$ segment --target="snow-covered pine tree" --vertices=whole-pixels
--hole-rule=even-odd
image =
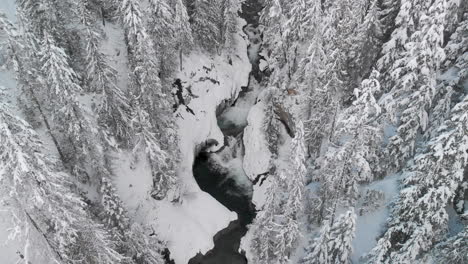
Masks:
[[[316,21],[309,21],[310,17],[307,17],[310,13],[309,9],[315,9],[316,1],[312,0],[308,0],[306,1],[292,1],[290,4],[290,14],[286,23],[285,27],[289,28],[288,29],[288,36],[294,43],[296,52],[299,53],[301,52],[296,45],[300,45],[303,40],[307,37],[310,30],[309,23],[313,23]],[[318,4],[319,8],[322,5]],[[313,10],[311,10],[311,12],[316,12]]]
[[[92,221],[90,215],[85,211],[86,205],[75,193],[71,177],[67,174],[59,171],[56,162],[42,153],[44,148],[36,133],[26,122],[18,118],[9,111],[12,107],[0,102],[0,142],[2,146],[0,150],[0,185],[2,195],[1,200],[9,207],[21,226],[17,230],[25,230],[32,229],[39,233],[43,240],[44,247],[36,250],[40,252],[49,251],[57,263],[74,263],[78,261],[89,263],[116,263],[125,258],[115,251],[114,244],[102,226]],[[27,241],[26,246],[31,245]],[[28,241],[29,237],[23,238]]]
[[[275,113],[278,101],[279,101],[279,97],[277,89],[271,87],[263,99],[266,102],[265,113],[266,118],[263,121],[262,127],[263,125],[264,132],[267,137],[268,147],[273,159],[277,158],[278,152],[278,144],[280,135],[281,121],[277,118]]]
[[[221,43],[229,58],[230,58],[234,51],[236,44],[236,38],[235,34],[237,33],[237,25],[238,13],[240,5],[239,0],[222,0],[222,14],[221,18],[223,23],[222,28],[220,35],[221,39],[220,43]]]
[[[261,211],[257,215],[250,228],[252,229],[253,238],[251,242],[251,249],[254,254],[254,258],[252,261],[255,263],[262,264],[279,263],[279,258],[283,257],[277,254],[278,241],[277,234],[277,227],[278,215],[281,209],[279,186],[277,175],[271,175],[271,184],[268,189],[265,203]]]
[[[448,42],[444,49],[446,56],[445,60],[442,65],[442,71],[448,72],[452,70],[454,74],[448,79],[442,81],[438,81],[437,86],[437,94],[432,112],[430,118],[431,126],[425,134],[426,137],[432,137],[437,133],[437,129],[449,116],[453,100],[461,89],[462,84],[468,77],[468,14],[465,12],[464,20],[460,21],[455,27],[455,32],[452,33]],[[450,1],[453,5],[456,1]]]
[[[324,30],[325,46],[325,50],[327,54],[327,69],[331,78],[336,78],[342,83],[333,88],[333,81],[331,87],[340,101],[348,100],[351,95],[354,88],[359,85],[362,76],[352,76],[352,66],[348,64],[353,61],[352,54],[354,40],[358,26],[363,20],[365,13],[367,0],[358,0],[354,1],[348,0],[340,0],[336,1],[325,1],[325,16],[327,25]]]
[[[36,19],[45,20],[49,19],[39,10],[51,3],[47,2],[33,4],[26,0],[18,6],[18,18],[23,26],[21,38],[21,49],[17,50],[13,58],[22,67],[18,67],[18,78],[23,85],[21,86],[40,113],[47,129],[51,136],[63,162],[74,174],[90,178],[85,168],[90,150],[96,147],[90,123],[77,99],[77,93],[81,91],[77,76],[69,63],[69,57],[61,47],[57,44],[54,36],[47,31],[56,31],[54,24],[46,22],[42,23],[35,21]],[[28,79],[24,79],[23,73],[27,72]],[[47,118],[51,115],[52,119]]]
[[[143,228],[140,224],[129,219],[128,214],[124,207],[123,203],[118,195],[109,175],[106,175],[104,170],[101,175],[103,175],[100,188],[101,204],[97,207],[98,213],[103,220],[107,228],[111,230],[113,241],[117,241],[118,251],[128,257],[125,263],[134,264],[163,264],[162,254],[163,248],[161,241],[159,241],[156,235],[149,236],[150,231],[145,233]]]
[[[192,13],[190,18],[193,35],[198,44],[206,50],[210,52],[216,52],[220,46],[220,41],[219,43],[221,33],[220,29],[221,7],[218,3],[218,0],[193,0]]]
[[[322,203],[321,212],[321,217],[326,218],[331,208],[337,204],[343,205],[354,206],[358,196],[357,184],[363,182],[369,182],[375,179],[376,173],[382,172],[379,163],[379,148],[382,142],[382,132],[375,120],[380,115],[381,109],[377,103],[374,95],[380,91],[380,85],[378,80],[379,72],[373,71],[370,77],[362,82],[361,88],[355,90],[356,101],[340,117],[337,122],[337,140],[328,148],[327,153],[320,159],[320,169],[314,173],[322,183],[320,190]]]
[[[89,121],[83,116],[78,115],[83,112],[79,105],[74,105],[75,91],[72,89],[78,89],[77,85],[73,84],[73,72],[67,66],[66,61],[66,57],[61,49],[55,46],[48,34],[44,34],[45,38],[45,45],[43,46],[42,61],[28,64],[28,61],[34,61],[36,55],[32,47],[26,43],[23,45],[10,43],[10,46],[14,52],[10,55],[17,66],[18,74],[24,72],[25,65],[32,68],[26,72],[33,72],[37,73],[36,77],[42,75],[41,70],[47,70],[48,74],[45,79],[56,94],[53,97],[59,108],[62,104],[70,103],[70,107],[77,107],[67,111],[74,113],[69,117],[71,118],[70,125],[76,124],[74,120],[79,120],[76,130],[76,134],[68,134],[74,131],[68,130],[64,131],[66,141],[55,142],[58,149],[66,149],[68,139],[74,147],[79,144],[83,151],[72,154],[73,160],[62,160],[67,166],[83,168],[78,172],[86,174],[94,175],[91,179],[87,179],[101,187],[100,192],[102,203],[96,206],[103,209],[101,217],[107,225],[106,227],[113,229],[117,228],[120,233],[116,246],[119,252],[127,256],[139,255],[136,251],[148,251],[150,246],[146,244],[146,248],[141,245],[132,245],[122,250],[122,241],[134,240],[133,235],[127,229],[128,223],[123,206],[119,198],[116,194],[111,182],[111,176],[103,159],[102,154],[99,149],[99,143],[94,133],[90,128]],[[84,234],[83,240],[88,239],[99,241],[111,238],[99,233],[95,233],[98,238],[94,238],[89,234]],[[37,84],[39,88],[45,84],[40,80],[36,82],[27,83],[23,75],[18,75],[19,80],[25,83],[24,86]],[[19,51],[13,49],[22,47],[27,53],[23,55],[18,54]],[[46,98],[51,95],[42,91],[41,95]],[[115,233],[111,231],[112,241],[115,241]],[[9,35],[11,40],[15,40],[10,31]],[[77,133],[81,137],[77,138],[71,138],[71,136],[76,136]],[[39,101],[36,101],[37,105],[42,109]],[[38,70],[40,63],[45,64]],[[68,109],[62,106],[59,110]],[[50,111],[60,111],[53,108]],[[28,54],[34,55],[28,58]],[[99,250],[91,248],[88,250]],[[59,112],[60,117],[64,117]],[[87,215],[90,219],[92,215]],[[94,262],[90,258],[89,262]],[[83,209],[86,206],[82,204]],[[87,245],[84,245],[83,251]]]
[[[102,94],[102,101],[98,104],[99,121],[100,125],[109,129],[112,134],[121,142],[124,142],[126,146],[131,141],[130,114],[130,108],[128,100],[121,89],[117,85],[117,71],[111,67],[108,62],[105,55],[100,50],[100,45],[102,38],[102,33],[96,25],[96,20],[90,8],[91,4],[89,0],[82,0],[79,7],[81,23],[84,26],[83,33],[85,41],[85,77],[85,83],[84,87],[86,91],[100,93]]]
[[[139,150],[143,150],[151,166],[154,184],[152,196],[157,199],[163,199],[169,190],[175,191],[177,182],[176,177],[175,164],[178,158],[178,153],[170,148],[171,144],[176,144],[174,125],[171,119],[172,115],[167,99],[167,91],[163,91],[156,59],[157,58],[152,39],[148,36],[146,28],[143,22],[142,14],[138,2],[134,0],[122,0],[119,9],[123,20],[129,52],[129,57],[131,73],[130,74],[132,85],[132,124],[136,138],[134,144],[134,158],[137,159]],[[172,197],[176,199],[179,197]]]
[[[17,86],[23,95],[18,98],[18,103],[22,108],[25,115],[25,119],[34,126],[36,126],[38,122],[38,110],[42,110],[36,96],[35,88],[39,86],[38,74],[36,66],[38,62],[37,55],[37,46],[34,37],[33,39],[29,33],[20,34],[14,24],[9,21],[4,14],[0,13],[0,30],[5,36],[4,41],[0,47],[4,59],[2,67],[10,68],[16,72]],[[30,42],[32,47],[33,45],[35,49],[32,53],[30,49],[25,49],[26,44]],[[39,117],[43,120],[47,120],[47,117],[43,114]],[[58,145],[54,138],[55,145]],[[21,14],[17,15],[21,18]]]
[[[437,0],[429,7],[424,9],[419,16],[418,28],[409,38],[401,59],[395,61],[391,71],[392,78],[394,81],[395,85],[392,91],[392,97],[398,101],[397,109],[394,114],[399,114],[398,134],[390,139],[389,148],[389,154],[393,158],[392,162],[394,166],[398,168],[404,165],[404,162],[413,155],[416,145],[416,138],[419,133],[426,130],[428,126],[428,116],[432,106],[433,100],[436,94],[436,78],[439,67],[445,56],[443,48],[442,50],[444,29],[444,23],[446,8],[445,0]]]
[[[374,64],[376,59],[379,54],[381,47],[381,41],[383,37],[383,31],[380,19],[381,13],[378,0],[371,0],[366,14],[362,23],[358,25],[352,42],[353,45],[350,58],[349,67],[351,78],[356,80],[360,79],[369,72]]]
[[[307,123],[308,138],[312,143],[309,152],[315,156],[322,147],[326,147],[332,139],[334,135],[336,127],[336,118],[340,108],[341,103],[348,88],[346,84],[346,77],[347,73],[344,69],[346,58],[345,54],[346,50],[341,49],[349,37],[348,29],[339,27],[336,22],[337,17],[345,16],[340,9],[349,9],[349,3],[336,2],[326,9],[322,17],[322,30],[315,33],[322,35],[317,37],[318,42],[314,45],[322,45],[322,47],[317,47],[313,50],[317,51],[317,59],[323,60],[316,66],[309,66],[318,70],[312,77],[315,75],[319,77],[317,83],[318,87],[311,91],[309,96],[311,109],[308,114],[310,117]],[[339,24],[345,24],[340,22]],[[311,61],[310,63],[316,63]]]
[[[122,17],[129,49],[129,57],[131,72],[130,74],[133,88],[132,89],[133,101],[138,101],[141,108],[149,112],[153,113],[150,120],[156,131],[155,132],[160,133],[161,140],[166,140],[167,138],[161,130],[170,128],[172,125],[170,107],[167,98],[170,89],[163,89],[159,75],[159,70],[157,60],[158,55],[156,53],[154,44],[152,40],[148,35],[146,27],[143,22],[143,15],[140,9],[138,2],[134,0],[121,0],[120,13]]]
[[[173,7],[174,19],[173,17],[174,25],[174,31],[178,33],[175,36],[175,47],[179,54],[179,67],[181,71],[183,68],[183,54],[188,53],[192,48],[194,41],[192,34],[192,30],[190,26],[190,19],[188,15],[186,6],[184,5],[183,0],[174,0],[173,3]]]
[[[306,156],[307,150],[305,146],[305,142],[304,138],[305,134],[303,122],[298,120],[295,131],[295,136],[291,143],[290,158],[289,163],[291,167],[289,179],[285,182],[287,187],[287,193],[293,199],[288,199],[288,203],[287,210],[291,210],[297,213],[302,211],[303,203],[303,195],[305,184],[305,177],[307,172],[306,163]]]
[[[18,8],[20,13],[24,13],[23,19],[22,23],[27,23],[30,30],[40,38],[45,30],[55,38],[59,39],[62,41],[66,41],[65,34],[66,34],[65,25],[66,25],[65,21],[69,22],[72,16],[68,16],[63,12],[67,12],[68,8],[63,8],[67,5],[68,1],[42,0],[18,0],[17,2]]]
[[[296,135],[291,145],[290,168],[278,168],[275,173],[268,178],[271,179],[264,206],[257,216],[252,226],[253,238],[251,248],[255,255],[254,263],[289,263],[289,259],[297,247],[297,242],[300,237],[300,226],[303,215],[306,166],[305,168],[306,150],[304,140],[304,131],[302,122],[298,121],[296,129]]]
[[[163,259],[162,254],[164,250],[164,246],[163,244],[154,233],[154,230],[148,230],[136,223],[132,223],[125,233],[125,237],[127,237],[125,244],[130,251],[132,255],[132,263],[139,264],[166,264],[167,262]]]
[[[356,119],[349,121],[342,120],[342,122],[346,122],[345,129],[349,131],[351,130],[360,129],[373,119],[377,118],[381,113],[382,110],[375,97],[375,96],[379,94],[381,90],[381,86],[379,80],[380,74],[377,70],[373,70],[368,78],[362,81],[360,88],[354,90],[354,94],[357,99],[353,102],[353,106],[346,110],[346,117],[343,119],[354,118]],[[359,117],[350,117],[356,115]]]
[[[324,47],[322,34],[324,29],[323,22],[323,14],[321,2],[320,0],[306,0],[306,7],[299,9],[304,13],[299,25],[294,25],[298,31],[302,31],[302,34],[308,42],[308,47],[302,59],[299,63],[299,67],[295,77],[296,80],[304,85],[303,89],[309,93],[316,90],[320,87],[321,75],[323,73],[324,69],[325,54],[323,48]]]
[[[301,90],[306,96],[302,101],[303,109],[302,118],[307,121],[304,122],[306,134],[305,135],[309,155],[314,156],[318,154],[324,134],[324,132],[327,127],[330,110],[326,109],[329,105],[331,99],[326,91],[322,89],[325,85],[325,78],[324,80],[326,56],[324,50],[323,35],[324,25],[321,1],[315,0],[309,0],[305,10],[303,27],[309,43],[307,50],[299,64],[298,70],[295,75],[295,79],[299,84]]]
[[[168,199],[175,200],[179,199],[179,194],[177,178],[175,169],[176,165],[174,162],[175,157],[168,156],[171,154],[162,149],[157,137],[157,133],[152,131],[148,113],[136,105],[133,119],[135,123],[134,127],[136,135],[136,142],[133,150],[134,162],[138,161],[139,155],[139,151],[143,151],[143,152],[149,163],[153,179],[153,186],[152,197],[159,200],[163,199],[167,196],[169,191],[173,192],[170,198]]]
[[[457,76],[449,85],[458,85],[465,80],[468,76],[468,14],[466,10],[462,19],[456,28],[455,32],[450,36],[450,39],[444,49],[446,56],[446,60],[444,63],[444,68],[454,67],[458,71]]]
[[[380,20],[381,20],[383,36],[385,40],[388,40],[394,29],[396,24],[395,19],[398,14],[401,5],[401,1],[399,0],[384,0],[380,2],[381,15]]]
[[[423,259],[435,242],[440,241],[446,233],[448,215],[445,208],[454,197],[457,189],[463,180],[463,172],[468,163],[468,155],[466,151],[468,144],[468,139],[466,135],[468,130],[468,97],[466,97],[454,107],[449,118],[439,129],[438,136],[432,139],[425,150],[414,159],[414,164],[409,166],[403,174],[407,176],[404,182],[404,186],[393,208],[387,231],[380,239],[369,255],[369,263],[404,263]]]
[[[460,89],[461,84],[468,76],[468,53],[465,51],[468,51],[468,16],[465,16],[465,20],[460,21],[459,25],[455,25],[455,32],[452,33],[448,42],[444,49],[446,56],[444,61],[441,66],[441,71],[444,72],[452,71],[455,73],[450,78],[442,80],[437,80],[437,93],[434,100],[432,113],[430,114],[429,119],[430,126],[424,134],[425,138],[435,136],[437,129],[445,120],[449,116],[452,105],[452,102]],[[455,4],[458,1],[449,1],[448,6],[449,13],[450,6]],[[449,14],[447,14],[445,21],[449,22]],[[453,16],[458,17],[454,13]]]
[[[103,208],[101,212],[101,216],[108,228],[116,228],[118,232],[125,232],[129,227],[129,220],[126,214],[123,204],[117,194],[110,177],[107,174],[106,177],[102,177],[100,190],[101,198],[101,204]]]
[[[447,13],[445,21],[445,25],[444,25],[446,33],[452,33],[456,30],[457,26],[463,19],[463,17],[466,12],[466,8],[467,8],[466,4],[461,3],[464,1],[456,0],[448,0],[446,1],[447,9]]]
[[[51,35],[45,32],[41,43],[39,56],[41,65],[40,69],[43,76],[44,76],[43,89],[44,100],[46,100],[55,106],[50,109],[53,119],[53,130],[56,134],[61,135],[59,143],[65,151],[65,158],[64,163],[70,167],[74,174],[82,176],[87,175],[86,169],[84,167],[85,161],[89,152],[89,147],[93,145],[89,120],[84,115],[84,113],[76,97],[81,89],[77,82],[77,77],[75,73],[68,63],[68,58],[63,49],[57,46]],[[69,146],[66,150],[64,146]]]
[[[423,5],[421,4],[425,1],[417,0],[405,0],[400,2],[399,10],[395,0],[386,0],[383,4],[387,7],[386,11],[392,13],[398,10],[398,12],[395,18],[395,22],[392,28],[394,28],[388,41],[382,46],[382,57],[377,61],[378,70],[384,74],[384,77],[388,77],[389,79],[385,79],[385,91],[390,91],[395,82],[391,82],[392,68],[391,69],[392,64],[400,59],[405,49],[405,45],[415,30],[415,24],[419,19],[419,12]],[[393,24],[388,22],[385,24]],[[386,73],[388,68],[388,76]],[[394,19],[387,19],[391,21]]]
[[[307,246],[306,251],[305,257],[299,262],[302,264],[331,264],[331,257],[329,254],[328,243],[330,240],[330,224],[327,220],[323,221],[319,236],[313,240],[311,244]]]
[[[321,185],[319,191],[321,202],[319,220],[324,219],[328,219],[337,206],[353,206],[358,198],[358,180],[352,170],[353,170],[355,165],[353,162],[353,147],[356,146],[352,140],[341,147],[330,147],[329,149],[322,159],[320,165],[320,169],[313,174],[321,181]]]
[[[352,242],[355,236],[355,228],[356,215],[354,212],[354,208],[352,208],[341,215],[335,220],[331,219],[331,223],[327,220],[323,222],[322,228],[318,237],[314,240],[312,244],[306,248],[306,256],[301,260],[300,264],[330,264],[335,263],[346,264],[351,262],[350,259],[352,252]]]
[[[291,66],[292,60],[290,52],[290,46],[292,42],[287,37],[287,30],[286,26],[288,10],[288,1],[278,0],[269,0],[265,2],[265,7],[261,15],[260,20],[261,24],[265,25],[265,29],[263,32],[263,37],[266,48],[268,51],[268,64],[271,71],[269,78],[269,84],[280,89],[285,90],[292,76]]]
[[[46,77],[46,83],[51,90],[47,91],[47,100],[56,104],[56,108],[52,108],[52,111],[55,125],[62,124],[62,130],[56,129],[54,130],[65,136],[60,144],[65,146],[71,143],[71,148],[67,152],[69,159],[64,161],[66,165],[71,166],[73,172],[77,175],[82,177],[86,174],[85,182],[101,186],[100,190],[104,215],[104,221],[111,227],[117,227],[122,228],[126,225],[125,214],[112,186],[110,178],[110,174],[103,161],[102,153],[98,148],[99,143],[95,134],[91,128],[90,122],[85,116],[76,98],[76,93],[81,89],[76,83],[74,72],[68,66],[64,52],[58,47],[56,47],[53,41],[47,33],[42,44],[43,51],[41,51],[43,67],[42,66],[43,73]]]
[[[52,36],[57,45],[63,49],[67,55],[78,55],[69,57],[69,64],[75,71],[79,72],[80,64],[81,49],[79,35],[79,30],[75,27],[79,22],[78,12],[76,8],[79,1],[67,0],[58,1],[56,0],[17,0],[17,6],[18,14],[22,27],[27,28],[27,32],[34,34],[39,41],[41,41],[45,32]]]
[[[151,0],[149,7],[149,17],[147,25],[148,31],[152,38],[152,40],[155,46],[154,48],[157,52],[159,73],[162,80],[164,80],[170,77],[176,67],[177,58],[175,54],[176,48],[173,44],[173,42],[176,37],[180,33],[176,31],[174,17],[169,3],[165,0]]]
[[[436,262],[439,263],[463,264],[468,262],[468,243],[466,243],[468,240],[468,226],[464,226],[466,227],[456,235],[445,240],[437,245],[433,251],[433,257]]]
[[[363,80],[360,87],[354,91],[356,99],[351,106],[344,111],[343,115],[339,118],[337,126],[337,135],[344,138],[351,136],[349,140],[352,144],[345,144],[345,148],[352,152],[350,164],[354,167],[348,172],[352,174],[355,179],[360,182],[371,182],[384,171],[380,164],[381,152],[381,147],[383,140],[383,132],[379,123],[379,120],[382,110],[375,97],[380,93],[381,88],[379,80],[380,72],[373,70],[368,79]]]
[[[355,236],[356,220],[356,215],[353,208],[352,208],[346,212],[339,217],[333,224],[330,230],[330,239],[327,244],[328,249],[328,253],[331,263],[335,263],[346,264],[351,263],[352,246],[352,242]]]
[[[306,165],[305,167],[307,151],[305,147],[304,136],[304,127],[302,122],[298,120],[295,131],[296,131],[295,137],[292,141],[291,146],[289,163],[291,167],[287,173],[287,177],[283,179],[285,187],[285,192],[288,196],[284,209],[284,213],[285,223],[283,223],[284,234],[283,239],[286,245],[286,249],[287,255],[290,255],[296,247],[296,243],[301,236],[299,227],[303,216],[304,208],[305,177],[307,172]]]

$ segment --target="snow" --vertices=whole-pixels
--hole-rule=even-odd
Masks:
[[[22,243],[19,239],[15,239],[9,240],[8,238],[10,235],[9,229],[14,226],[8,219],[11,219],[11,215],[8,210],[6,210],[0,207],[0,253],[2,257],[2,261],[5,261],[5,263],[14,263],[20,259],[18,255],[15,252],[22,250]]]
[[[261,91],[261,87],[256,80],[252,77],[250,77],[250,81],[248,89],[249,89],[243,96],[239,98],[235,105],[229,108],[220,115],[219,120],[226,125],[233,124],[240,127],[244,127],[248,125],[247,119],[250,111],[252,107],[255,103],[259,94]]]
[[[242,143],[237,141],[237,139],[233,137],[228,137],[226,146],[222,151],[215,153],[211,154],[210,157],[214,165],[215,163],[221,171],[228,173],[226,175],[226,179],[232,179],[242,193],[239,194],[235,193],[231,193],[231,195],[240,195],[242,194],[250,196],[252,195],[252,183],[245,173],[243,169],[243,158],[241,154],[242,150]]]
[[[245,147],[244,166],[244,171],[251,180],[255,180],[258,175],[263,174],[269,171],[271,158],[271,154],[268,147],[268,142],[265,136],[263,122],[266,118],[265,113],[266,106],[261,100],[250,110],[247,121],[248,121],[248,125],[244,131],[244,143]]]
[[[251,263],[254,256],[250,249],[251,249],[251,242],[253,239],[253,232],[250,232],[250,229],[249,229],[244,237],[243,236],[241,240],[240,249],[238,250],[245,252],[245,256],[247,259],[249,264],[250,263]]]
[[[263,127],[265,112],[264,112],[266,105],[260,100],[252,109],[249,115],[249,125],[245,131],[244,139],[246,151],[244,159],[244,164],[247,163],[249,168],[259,171],[264,170],[260,173],[256,173],[255,175],[263,174],[269,170],[271,159],[271,154],[268,148],[268,143],[265,138]],[[289,161],[290,151],[292,139],[288,134],[284,126],[280,126],[278,153],[278,158],[274,161],[277,170],[287,170],[290,168]],[[267,175],[265,179],[258,182],[254,185],[252,201],[260,212],[263,209],[273,178],[277,175]],[[253,238],[253,233],[249,230],[246,235],[242,238],[240,248],[241,250],[245,251],[246,258],[251,262],[254,257],[250,250],[251,246],[250,245]],[[254,143],[261,143],[256,146]],[[303,249],[298,247],[299,251]],[[265,90],[265,94],[269,93]],[[261,94],[258,98],[262,98]]]
[[[13,237],[12,235],[14,230],[11,229],[14,225],[12,221],[14,219],[10,209],[4,206],[0,200],[0,255],[2,258],[2,263],[16,263],[21,260],[17,252],[22,252],[24,255],[25,241],[19,237]],[[17,93],[15,76],[12,71],[0,69],[0,100],[4,100],[14,107],[12,110],[20,115],[16,103]],[[0,13],[4,13],[11,22],[16,21],[16,7],[15,0],[2,0],[2,4],[0,6]],[[50,263],[50,259],[46,261],[38,256],[34,256],[35,263],[41,264],[44,263]]]
[[[13,229],[15,225],[13,222],[15,218],[12,214],[10,209],[6,208],[2,205],[0,205],[0,247],[1,263],[23,263],[46,264],[53,263],[53,260],[49,252],[43,252],[34,249],[43,249],[45,242],[44,242],[41,234],[37,233],[34,229],[24,226],[20,229]],[[27,233],[30,238],[29,241],[25,239]],[[21,257],[21,256],[23,256],[23,261]]]
[[[261,71],[263,71],[268,68],[268,64],[269,65],[267,61],[263,59],[261,59],[259,65],[260,72]]]
[[[128,73],[128,69],[127,48],[124,39],[124,31],[120,25],[109,22],[107,22],[104,28],[105,36],[104,40],[102,42],[101,50],[106,56],[108,60],[109,66],[113,67],[117,72],[117,83],[118,87],[124,91],[126,90],[129,82]]]
[[[186,110],[185,106],[180,106],[176,113],[178,126],[180,133],[180,140],[179,144],[182,156],[181,175],[184,179],[184,183],[188,184],[185,189],[188,190],[194,189],[196,184],[192,174],[192,167],[196,152],[197,147],[204,145],[207,140],[215,140],[220,144],[212,146],[207,150],[212,151],[220,150],[224,141],[224,136],[217,123],[216,110],[219,105],[225,101],[230,101],[236,99],[242,87],[248,85],[248,78],[251,67],[245,55],[240,59],[234,58],[231,65],[227,63],[224,57],[218,56],[212,59],[201,53],[195,53],[184,60],[184,71],[179,75],[184,87],[190,87],[194,96],[188,105],[196,115],[192,114]]]
[[[16,5],[15,0],[2,0],[2,2],[0,5],[0,13],[4,13],[8,19],[12,22],[16,22]]]
[[[449,236],[453,236],[457,234],[462,231],[463,231],[464,227],[464,224],[461,215],[458,214],[455,210],[452,204],[450,204],[446,206],[446,210],[448,214],[448,232]]]
[[[250,44],[248,50],[248,55],[251,63],[254,65],[259,58],[259,53],[261,49],[262,44],[261,29],[249,24],[244,29],[249,38]]]
[[[131,170],[130,153],[115,153],[116,159],[114,163],[115,179],[117,190],[132,218],[144,225],[153,228],[161,239],[165,241],[176,264],[185,264],[198,253],[205,253],[214,247],[213,238],[216,233],[228,226],[231,221],[237,219],[236,213],[230,211],[219,203],[211,196],[200,189],[193,176],[192,168],[197,152],[204,148],[208,151],[216,151],[223,147],[224,136],[217,123],[216,112],[218,105],[237,99],[242,86],[247,86],[251,67],[246,53],[247,43],[243,34],[238,33],[237,40],[236,56],[232,56],[232,64],[229,63],[226,55],[209,55],[203,52],[195,50],[190,55],[183,58],[183,70],[176,75],[181,81],[184,88],[190,88],[193,96],[189,101],[188,106],[195,114],[190,113],[185,106],[181,105],[174,114],[177,122],[179,134],[179,147],[181,154],[181,160],[178,170],[179,179],[181,184],[182,203],[172,203],[166,200],[156,201],[150,197],[152,180],[148,164],[143,157]],[[109,39],[104,46],[108,53],[113,51],[114,47],[112,43],[116,39],[121,42],[121,32],[109,25],[106,31]],[[116,58],[115,66],[119,72],[126,72],[126,63]],[[210,146],[206,146],[206,142],[215,140],[219,144]],[[239,33],[242,29],[244,22],[239,24]],[[232,168],[240,164],[231,164]],[[121,85],[126,85],[122,80]]]
[[[158,238],[167,242],[167,246],[175,263],[185,263],[199,252],[203,253],[213,248],[214,244],[212,240],[213,236],[220,230],[226,227],[229,223],[237,218],[236,214],[227,210],[208,194],[203,192],[198,189],[193,189],[191,193],[185,195],[182,203],[172,203],[168,201],[157,201],[151,198],[150,194],[152,183],[152,179],[148,163],[142,157],[132,170],[131,165],[131,153],[122,152],[117,154],[119,167],[116,171],[116,187],[120,196],[129,212],[131,218],[145,226],[149,226],[158,234]]]
[[[236,184],[241,190],[243,192],[242,194],[250,195],[251,197],[252,193],[252,183],[249,179],[245,173],[243,169],[243,160],[239,157],[231,160],[227,163],[225,165],[228,171],[227,178],[233,179]]]
[[[204,254],[214,246],[213,239],[214,235],[229,225],[231,221],[237,219],[236,213],[230,211],[208,194],[200,190],[192,174],[192,167],[196,153],[207,140],[213,139],[220,143],[208,150],[215,151],[221,148],[225,138],[217,124],[216,111],[219,104],[237,99],[242,86],[247,86],[251,67],[247,53],[247,38],[242,32],[237,35],[237,47],[231,65],[225,55],[210,55],[195,50],[191,55],[184,58],[183,69],[178,75],[186,87],[190,87],[196,98],[192,98],[189,104],[195,115],[186,111],[182,105],[175,114],[179,128],[180,141],[178,143],[182,154],[179,172],[183,192],[182,203],[172,203],[168,201],[155,201],[150,195],[152,180],[147,160],[142,157],[135,165],[131,166],[131,153],[125,151],[118,153],[112,153],[114,157],[113,170],[115,174],[114,182],[118,193],[123,201],[132,219],[155,230],[161,240],[165,241],[176,264],[185,264],[198,253]],[[128,89],[128,80],[127,51],[124,39],[124,33],[120,25],[107,22],[104,28],[106,38],[102,44],[101,50],[106,54],[110,64],[118,73],[118,86],[123,90]],[[16,251],[24,248],[24,242],[19,239],[7,243],[9,222],[5,219],[10,219],[9,212],[0,211],[0,253],[5,263],[14,263],[20,259]],[[0,86],[7,88],[12,101],[16,101],[14,73],[9,72],[0,72]],[[8,18],[14,21],[15,0],[2,0],[0,10],[6,13]],[[227,165],[234,169],[231,176],[241,178],[242,163],[240,158]],[[89,109],[93,97],[79,98]],[[41,139],[47,141],[49,137],[44,129],[40,129]],[[51,263],[47,260],[42,261],[40,256],[34,256],[34,263]],[[246,22],[239,21],[239,33]]]
[[[355,237],[352,244],[353,246],[353,253],[351,257],[353,263],[360,263],[359,258],[366,254],[375,246],[377,239],[381,234],[386,223],[390,211],[389,211],[391,202],[395,199],[398,194],[398,188],[399,174],[396,174],[374,182],[363,188],[381,191],[385,194],[383,205],[378,210],[366,213],[363,216],[357,215]]]

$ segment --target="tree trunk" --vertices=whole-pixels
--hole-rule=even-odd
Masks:
[[[40,114],[46,127],[49,134],[50,135],[53,142],[63,163],[65,163],[65,157],[62,150],[59,145],[58,141],[53,133],[49,122],[43,111],[41,106],[37,98],[34,93],[33,89],[30,87],[29,86],[29,91],[31,95],[31,97],[34,103],[37,107]]]
[[[179,50],[179,59],[180,71],[184,70],[183,69],[183,50],[181,47]]]

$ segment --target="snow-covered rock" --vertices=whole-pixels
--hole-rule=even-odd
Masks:
[[[253,181],[256,177],[269,171],[271,158],[271,154],[268,147],[268,142],[265,136],[264,121],[266,117],[265,112],[266,105],[261,101],[260,101],[250,110],[248,118],[248,125],[244,132],[244,142],[245,148],[244,165],[244,169],[249,178]]]
[[[172,203],[168,201],[157,201],[151,198],[152,177],[147,163],[143,157],[131,170],[130,153],[120,153],[114,169],[117,174],[116,184],[119,194],[124,202],[131,216],[144,225],[149,226],[158,234],[159,238],[167,242],[167,246],[176,264],[185,264],[198,253],[205,253],[214,247],[213,238],[216,233],[228,226],[231,221],[237,219],[236,213],[230,211],[222,205],[211,196],[200,189],[193,176],[192,168],[197,153],[208,141],[220,143],[208,147],[206,151],[217,151],[223,146],[224,136],[217,123],[216,110],[218,106],[224,102],[235,100],[238,96],[242,86],[248,86],[248,80],[251,69],[251,65],[247,56],[247,43],[245,34],[239,33],[237,39],[237,48],[230,64],[226,55],[209,55],[198,50],[183,59],[183,69],[177,76],[185,89],[190,89],[190,100],[187,106],[181,105],[174,114],[178,125],[181,160],[178,171],[182,192],[182,203]],[[239,32],[245,22],[239,20]],[[113,37],[119,32],[114,32]]]

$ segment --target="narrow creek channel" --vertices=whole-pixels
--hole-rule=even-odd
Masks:
[[[216,234],[214,238],[214,248],[204,255],[198,254],[189,261],[189,264],[247,264],[247,260],[243,253],[239,251],[241,239],[247,232],[247,227],[254,219],[256,214],[255,207],[252,202],[251,194],[252,190],[246,190],[245,186],[236,181],[236,177],[230,177],[230,173],[213,163],[211,156],[216,154],[205,153],[203,152],[199,154],[194,163],[193,170],[193,174],[201,189],[211,195],[228,209],[237,213],[238,219],[230,223],[230,225]],[[246,20],[248,24],[244,27],[244,31],[249,37],[249,44],[248,53],[252,66],[252,70],[249,83],[252,83],[252,77],[258,81],[262,78],[259,69],[259,58],[258,53],[260,49],[261,41],[261,37],[259,31],[259,15],[262,8],[262,0],[247,0],[242,3],[242,10],[239,15]],[[223,121],[222,117],[218,117],[218,123],[225,136],[235,140],[236,144],[242,146],[242,135],[245,125],[236,125]],[[245,87],[239,97],[243,97],[252,90],[250,87]],[[246,175],[244,180],[248,180]]]

